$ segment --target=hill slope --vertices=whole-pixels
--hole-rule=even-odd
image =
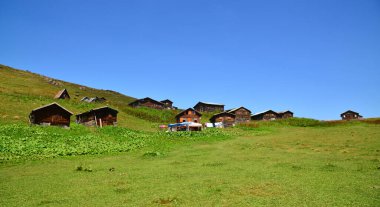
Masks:
[[[28,123],[28,116],[31,110],[33,109],[52,102],[57,102],[71,111],[75,114],[86,111],[92,108],[107,105],[119,110],[118,119],[119,126],[127,127],[132,129],[145,130],[153,130],[161,123],[167,123],[173,121],[176,111],[162,111],[151,109],[132,109],[126,105],[135,99],[135,98],[121,94],[117,92],[108,90],[101,90],[88,87],[81,85],[58,80],[30,72],[16,69],[0,64],[0,123]],[[58,100],[53,98],[57,92],[63,88],[67,88],[72,100]],[[108,100],[104,103],[88,103],[80,102],[80,99],[85,96],[92,97],[104,97]],[[71,120],[74,121],[74,116]]]

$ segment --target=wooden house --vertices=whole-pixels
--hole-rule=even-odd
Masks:
[[[275,120],[279,117],[278,113],[272,110],[268,110],[263,112],[257,113],[251,116],[251,119],[254,120]]]
[[[345,112],[340,115],[343,121],[344,120],[350,120],[357,119],[361,119],[363,118],[359,113],[349,110]]]
[[[147,107],[157,109],[163,109],[165,108],[165,104],[161,102],[160,102],[148,97],[145,98],[136,100],[128,104],[130,106],[135,108],[138,107]]]
[[[251,118],[251,111],[248,109],[244,107],[241,107],[233,109],[227,111],[227,112],[235,115],[235,122],[238,123],[250,122]]]
[[[171,100],[167,99],[165,100],[159,101],[165,105],[165,108],[170,109],[174,108],[173,107],[173,102]]]
[[[202,114],[195,110],[191,108],[189,108],[185,110],[176,115],[176,121],[177,123],[186,122],[190,122],[201,123],[201,118]]]
[[[69,95],[67,90],[65,89],[64,89],[60,91],[55,95],[55,97],[53,98],[58,99],[70,99],[70,95]]]
[[[201,112],[211,112],[220,111],[220,112],[224,111],[224,106],[223,104],[211,103],[202,102],[198,102],[193,108],[198,111]]]
[[[292,118],[293,116],[293,112],[292,112],[288,110],[286,111],[278,112],[278,116],[279,114],[278,118],[281,119]]]
[[[234,126],[235,122],[236,118],[235,120],[236,115],[228,112],[222,112],[214,115],[210,118],[210,122],[214,124],[218,122],[222,122],[224,127],[229,127]]]
[[[96,108],[91,110],[80,114],[76,115],[76,121],[77,123],[82,124],[86,126],[96,126],[100,127],[107,126],[116,126],[117,124],[117,117],[118,111],[107,106],[104,107],[98,108]]]
[[[69,127],[70,125],[70,118],[73,113],[56,103],[55,102],[48,105],[43,106],[32,110],[29,116],[29,120],[31,124],[44,125],[49,125],[58,126]]]

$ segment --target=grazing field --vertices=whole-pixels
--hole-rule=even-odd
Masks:
[[[210,129],[200,132],[184,132],[168,133],[159,131],[158,125],[173,122],[177,110],[159,110],[144,108],[135,109],[127,106],[134,98],[113,91],[96,89],[55,79],[1,65],[0,66],[0,206],[202,206],[379,206],[380,200],[380,119],[368,119],[361,121],[343,121],[323,122],[311,119],[295,118],[266,122],[253,122],[228,129]],[[97,107],[107,105],[118,110],[118,127],[90,128],[75,124],[73,116],[70,129],[54,127],[28,126],[28,115],[32,109],[55,101],[76,114]],[[72,98],[68,100],[53,100],[54,94],[63,88],[67,88]],[[104,103],[84,103],[79,101],[83,96],[94,97],[104,97],[108,100]],[[204,123],[211,117],[212,113],[204,113],[202,119]]]
[[[139,132],[114,128],[106,128],[110,137],[104,137],[104,132],[93,129],[89,134],[100,134],[98,140],[108,140],[122,143],[119,136],[128,132],[134,134],[141,145],[127,152],[104,152],[100,155],[89,153],[81,156],[70,154],[38,160],[42,157],[30,155],[33,159],[26,157],[3,161],[0,165],[0,206],[182,206],[378,206],[380,202],[380,124],[353,122],[342,124],[307,127],[290,126],[279,122],[273,122],[262,126],[243,126],[225,131],[202,132],[205,134],[188,134],[166,135],[158,132],[142,136]],[[61,132],[69,135],[75,135],[75,128],[72,132]],[[40,131],[51,134],[45,129],[36,128]],[[35,154],[42,152],[37,150]]]

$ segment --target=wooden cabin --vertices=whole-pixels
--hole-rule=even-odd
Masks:
[[[235,115],[235,122],[238,123],[250,122],[251,120],[251,111],[248,109],[244,107],[241,107],[233,109],[227,111],[227,112]]]
[[[86,126],[96,126],[100,127],[107,126],[116,126],[117,124],[117,117],[118,111],[107,106],[104,107],[98,108],[96,108],[91,110],[80,114],[76,115],[76,121],[77,123],[82,124]]]
[[[55,102],[48,105],[43,106],[32,110],[29,116],[29,120],[31,124],[44,125],[60,126],[65,127],[69,127],[70,125],[70,118],[73,113],[56,103]]]
[[[363,118],[359,113],[349,110],[345,112],[340,115],[343,121],[344,120],[350,120],[361,119]]]
[[[198,102],[193,108],[197,111],[202,112],[211,112],[220,111],[220,112],[224,111],[224,106],[223,104],[211,103],[202,102]]]
[[[147,107],[157,109],[163,109],[165,108],[165,104],[161,102],[160,102],[148,97],[145,98],[136,100],[128,104],[130,106],[135,108],[140,107]]]
[[[67,90],[65,89],[64,89],[60,91],[55,95],[55,97],[53,98],[58,99],[70,99],[70,95],[69,95]]]
[[[214,124],[218,122],[222,122],[224,127],[229,127],[234,126],[236,119],[236,115],[228,112],[222,112],[214,115],[210,118],[210,122]]]
[[[165,108],[170,109],[174,108],[173,107],[173,102],[171,100],[167,99],[165,100],[159,101],[165,105]]]
[[[195,110],[191,108],[189,108],[185,110],[176,115],[176,121],[177,123],[186,122],[190,122],[201,123],[201,118],[202,114]]]
[[[279,114],[278,118],[281,119],[292,118],[294,113],[288,110],[286,111],[278,112],[278,116]]]
[[[278,113],[272,110],[268,110],[263,112],[262,112],[252,115],[251,118],[253,120],[275,120],[279,117]]]

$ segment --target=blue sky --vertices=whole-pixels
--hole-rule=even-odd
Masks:
[[[102,89],[110,89],[138,98],[149,96],[159,100],[168,98],[181,108],[193,107],[198,101],[223,103],[229,108],[245,106],[255,113],[267,109],[280,110],[291,109],[296,116],[323,119],[338,119],[341,112],[350,109],[358,111],[365,117],[380,117],[380,1],[334,0],[245,1],[241,0],[231,1],[212,0],[208,1],[129,0],[125,1],[88,0],[84,1],[72,0],[53,1],[49,0],[1,0],[0,5],[0,63],[64,80]]]

